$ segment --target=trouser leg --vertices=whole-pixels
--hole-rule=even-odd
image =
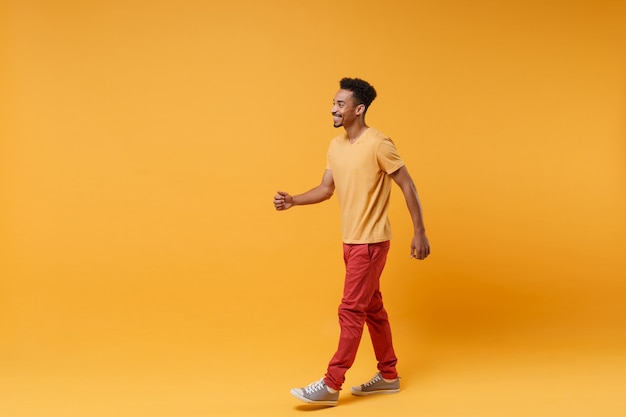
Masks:
[[[364,325],[367,321],[373,333],[371,336],[380,369],[382,363],[386,378],[394,378],[396,358],[391,345],[391,336],[386,313],[382,305],[382,299],[379,288],[379,280],[385,264],[389,246],[389,241],[374,244],[352,245],[344,244],[344,259],[346,266],[346,275],[342,300],[339,309],[340,337],[338,348],[329,364],[325,379],[327,386],[339,390],[345,380],[345,374],[352,365],[356,356],[362,335]]]
[[[374,295],[366,316],[366,321],[377,361],[378,361],[378,369],[381,373],[383,378],[390,379],[394,379],[398,377],[396,369],[397,358],[393,347],[391,329],[387,313],[383,305],[381,292],[377,290]]]

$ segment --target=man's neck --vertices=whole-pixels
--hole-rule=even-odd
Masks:
[[[369,127],[364,123],[356,123],[352,125],[345,128],[348,138],[351,143],[355,142]]]

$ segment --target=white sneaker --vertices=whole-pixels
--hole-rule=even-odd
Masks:
[[[352,387],[351,391],[353,395],[364,396],[376,394],[388,394],[397,393],[400,391],[400,387],[399,378],[389,382],[382,378],[381,373],[377,373],[372,379],[365,383],[359,386]]]
[[[322,377],[321,380],[314,382],[303,388],[292,388],[290,393],[300,400],[307,403],[323,405],[336,406],[338,401],[339,391],[332,393],[329,390]]]

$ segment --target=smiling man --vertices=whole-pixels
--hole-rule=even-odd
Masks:
[[[390,246],[391,232],[388,214],[391,185],[394,181],[403,192],[413,222],[413,235],[410,245],[410,258],[423,260],[430,254],[430,248],[424,226],[421,207],[413,181],[393,142],[387,136],[365,124],[365,115],[376,94],[375,89],[366,81],[356,78],[342,78],[340,88],[334,97],[332,111],[333,123],[336,128],[343,127],[345,132],[332,139],[328,150],[326,167],[320,184],[307,192],[293,196],[280,190],[274,197],[274,207],[280,211],[299,205],[315,204],[329,199],[336,190],[340,206],[344,261],[346,270],[343,295],[339,309],[340,337],[337,351],[329,362],[325,377],[302,388],[292,388],[291,394],[307,403],[335,406],[338,402],[339,392],[345,380],[345,374],[354,362],[365,324],[368,328],[378,364],[378,372],[370,381],[352,388],[351,393],[358,396],[397,393],[401,389],[396,368],[397,359],[393,347],[390,325],[383,303],[379,282]]]

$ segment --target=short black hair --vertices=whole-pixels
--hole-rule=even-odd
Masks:
[[[342,89],[351,91],[358,104],[364,104],[366,111],[377,95],[376,91],[373,86],[368,83],[368,82],[358,78],[344,78],[340,80],[340,88]]]

